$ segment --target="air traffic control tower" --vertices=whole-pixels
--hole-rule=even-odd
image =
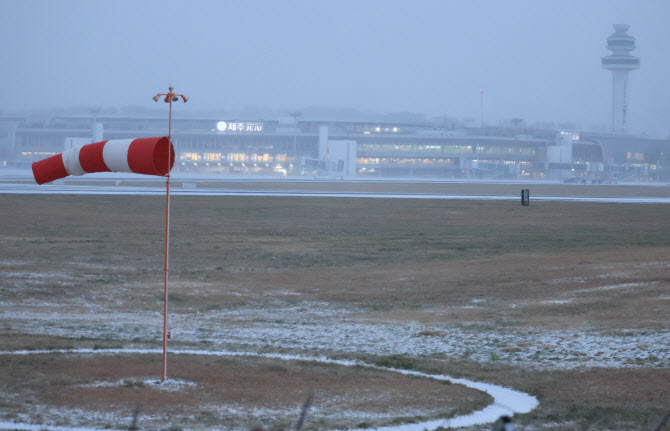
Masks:
[[[603,68],[612,71],[613,93],[613,105],[612,126],[614,133],[627,133],[628,87],[628,72],[639,68],[640,63],[640,59],[629,54],[635,49],[635,38],[626,33],[629,28],[629,24],[614,24],[614,33],[607,38],[607,49],[613,52],[612,54],[601,58]]]

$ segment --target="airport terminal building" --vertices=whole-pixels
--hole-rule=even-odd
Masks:
[[[456,129],[439,128],[431,125],[366,121],[324,121],[312,120],[290,121],[224,118],[176,118],[172,122],[172,136],[176,151],[175,170],[183,172],[229,175],[297,176],[340,178],[363,177],[385,177],[555,180],[605,182],[632,178],[636,180],[670,180],[670,140],[651,139],[621,134],[592,133],[569,130],[549,130],[495,127]],[[4,166],[25,166],[71,147],[104,140],[167,135],[166,117],[136,116],[107,116],[90,114],[60,116],[38,119],[28,116],[0,117],[0,163]]]

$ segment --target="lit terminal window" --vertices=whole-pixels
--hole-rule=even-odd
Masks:
[[[221,159],[222,155],[221,153],[204,153],[203,155],[203,159],[207,161],[210,161],[217,162]]]
[[[629,160],[644,161],[645,159],[644,153],[632,153],[628,152],[629,153],[626,153],[628,161]]]
[[[229,153],[227,156],[229,160],[233,161],[234,162],[244,162],[248,161],[248,156],[244,153]]]
[[[268,163],[273,161],[273,157],[269,154],[265,153],[266,154],[253,154],[249,157],[252,161],[257,162]]]
[[[181,153],[180,156],[180,160],[189,161],[198,161],[199,159],[200,158],[198,153],[193,152],[190,152],[186,153]]]

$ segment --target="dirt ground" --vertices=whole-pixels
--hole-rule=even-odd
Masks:
[[[525,429],[654,429],[670,406],[670,262],[668,258],[670,206],[664,205],[540,202],[522,208],[517,202],[254,197],[175,197],[172,202],[170,283],[171,347],[326,355],[492,382],[532,393],[541,401],[538,409],[517,419]],[[0,266],[0,344],[3,350],[70,348],[160,348],[162,299],[163,198],[144,196],[3,196],[0,200],[0,243],[4,252]],[[175,376],[206,390],[202,400],[172,411],[173,425],[189,427],[191,415],[209,427],[286,425],[297,411],[314,378],[322,382],[323,402],[311,415],[311,427],[324,430],[327,426],[390,423],[473,409],[486,398],[456,386],[363,370],[257,361],[217,364],[217,369],[236,369],[207,379],[208,358],[174,358]],[[57,408],[68,410],[84,404],[94,410],[119,398],[145,403],[148,423],[157,415],[152,399],[176,394],[158,392],[142,381],[160,374],[160,361],[150,355],[138,358],[74,357],[53,354],[20,358],[0,354],[3,366],[3,394],[9,400],[0,405],[2,418],[50,421],[64,420],[51,408],[36,409],[41,417],[30,416],[25,406],[53,406],[39,395],[39,382],[18,377],[48,370],[73,370],[52,382],[53,388],[68,387]],[[599,197],[606,186],[573,186]],[[120,381],[117,387],[81,387],[76,384]],[[103,373],[110,362],[129,376]],[[376,396],[391,387],[402,388],[393,397]],[[349,414],[341,423],[333,412],[339,406]],[[119,404],[118,415],[130,415],[131,406]],[[237,382],[236,376],[256,382],[252,387]],[[649,193],[667,193],[664,187],[648,187]],[[100,415],[96,424],[118,423]],[[208,406],[200,417],[194,409],[200,405]],[[484,194],[479,183],[470,194]],[[620,193],[638,193],[624,188]]]
[[[55,411],[68,412],[76,409],[89,412],[90,417],[98,419],[93,424],[101,428],[125,429],[127,417],[137,405],[141,406],[143,421],[154,426],[168,427],[172,425],[197,429],[209,426],[230,429],[251,428],[266,421],[288,428],[297,421],[301,406],[308,395],[312,391],[312,413],[305,423],[306,429],[352,427],[364,422],[370,425],[411,417],[441,418],[483,407],[492,401],[488,395],[462,386],[432,380],[406,377],[398,374],[372,369],[258,358],[225,358],[190,355],[179,355],[171,358],[169,383],[161,385],[155,375],[155,364],[161,362],[160,355],[114,355],[106,356],[51,354],[47,355],[7,356],[1,358],[4,391],[12,394],[4,402],[5,416],[11,419],[27,415],[42,423]],[[61,417],[57,425],[92,425],[74,413],[71,418]]]

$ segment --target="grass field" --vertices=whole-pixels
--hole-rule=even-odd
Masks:
[[[670,409],[670,229],[670,206],[653,205],[537,202],[522,208],[517,202],[380,199],[176,196],[172,200],[170,285],[171,347],[323,355],[501,384],[531,393],[541,401],[538,409],[516,418],[522,429],[653,429]],[[391,424],[470,411],[490,402],[486,395],[470,389],[372,371],[259,360],[171,359],[173,377],[187,382],[180,391],[156,391],[143,381],[160,375],[160,359],[157,355],[104,357],[54,354],[17,357],[0,354],[0,419],[74,425],[123,426],[137,401],[145,407],[147,428],[290,426],[307,392],[315,390],[314,407],[305,428]],[[0,239],[4,253],[0,265],[0,344],[3,350],[75,348],[161,347],[164,199],[150,196],[1,196],[0,201]]]

